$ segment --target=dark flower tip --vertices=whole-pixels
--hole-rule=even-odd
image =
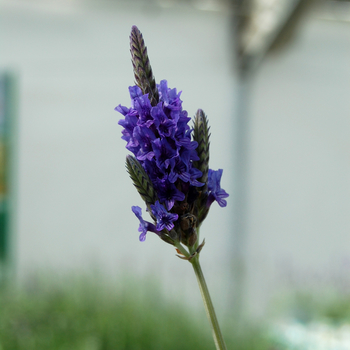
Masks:
[[[136,84],[141,88],[143,94],[149,94],[149,98],[152,105],[154,106],[158,103],[159,99],[158,91],[156,87],[156,83],[153,74],[143,37],[139,29],[135,25],[131,27],[130,42],[130,50],[132,58],[132,62]]]

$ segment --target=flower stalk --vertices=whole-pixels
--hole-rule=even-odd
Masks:
[[[223,337],[221,331],[216,315],[215,311],[209,292],[203,273],[201,267],[199,260],[199,254],[190,261],[194,270],[197,280],[203,301],[208,319],[211,325],[213,337],[215,344],[217,350],[226,350],[226,345]]]

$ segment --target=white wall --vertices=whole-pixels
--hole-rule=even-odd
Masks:
[[[350,293],[350,280],[348,276],[350,257],[350,94],[350,23],[326,21],[310,18],[303,26],[295,42],[283,53],[271,56],[262,66],[254,82],[252,104],[249,212],[249,230],[247,259],[249,268],[248,289],[251,310],[263,310],[265,305],[261,302],[280,292],[281,288],[295,288],[321,290],[331,285]]]

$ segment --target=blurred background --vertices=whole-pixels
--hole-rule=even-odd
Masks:
[[[224,168],[222,186],[230,195],[226,209],[214,205],[200,233],[207,243],[201,254],[202,265],[220,320],[229,324],[238,320],[269,325],[268,336],[280,341],[278,349],[288,348],[287,334],[294,323],[332,315],[338,320],[349,318],[350,266],[350,99],[350,5],[349,1],[243,0],[181,0],[118,1],[70,0],[60,1],[28,0],[2,0],[0,4],[0,95],[0,187],[1,195],[0,232],[1,285],[41,286],[43,276],[55,282],[66,276],[92,276],[100,282],[107,281],[119,290],[133,279],[145,288],[149,279],[166,303],[176,303],[196,314],[204,316],[202,303],[194,275],[187,263],[175,257],[175,251],[151,233],[143,244],[138,241],[138,223],[130,209],[132,205],[143,205],[129,178],[124,165],[127,153],[118,121],[122,117],[113,108],[119,104],[130,106],[128,87],[134,83],[129,51],[129,34],[132,25],[137,25],[144,36],[156,81],[167,79],[169,86],[182,91],[183,108],[192,116],[199,107],[208,115],[211,131],[210,168]],[[96,340],[81,344],[81,349],[138,348],[115,343],[109,347]],[[8,330],[0,335],[0,349],[31,349],[27,341],[17,347],[5,340]],[[34,342],[33,349],[55,347],[39,345]],[[260,349],[261,340],[252,349]],[[11,303],[6,297],[3,306]],[[10,324],[4,315],[3,324]],[[135,281],[133,288],[141,289]]]

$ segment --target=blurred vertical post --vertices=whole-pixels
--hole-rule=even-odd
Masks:
[[[231,0],[233,17],[234,47],[234,54],[236,62],[237,78],[236,119],[235,155],[236,159],[235,168],[235,188],[234,201],[235,219],[232,258],[233,283],[232,302],[233,316],[239,320],[245,317],[244,312],[245,308],[246,268],[246,247],[248,214],[249,160],[250,156],[249,147],[250,122],[249,109],[251,94],[251,89],[255,71],[270,51],[283,48],[291,39],[302,17],[312,0]]]
[[[14,129],[16,117],[16,110],[17,96],[16,91],[15,76],[9,72],[2,72],[0,75],[0,287],[4,285],[10,276],[12,244],[13,240],[12,234],[13,228],[14,198],[14,170],[13,172],[14,160],[13,154],[15,144],[14,133]]]
[[[250,72],[248,66],[248,57],[242,55],[242,46],[244,29],[249,19],[252,0],[233,0],[234,47],[236,63],[237,77],[236,116],[235,155],[235,171],[234,218],[235,222],[234,229],[234,237],[232,253],[233,281],[232,305],[233,317],[238,320],[242,319],[244,307],[244,300],[246,269],[245,265],[247,226],[246,228],[247,216],[247,193],[248,185],[247,181],[248,167],[248,139],[249,109]]]

